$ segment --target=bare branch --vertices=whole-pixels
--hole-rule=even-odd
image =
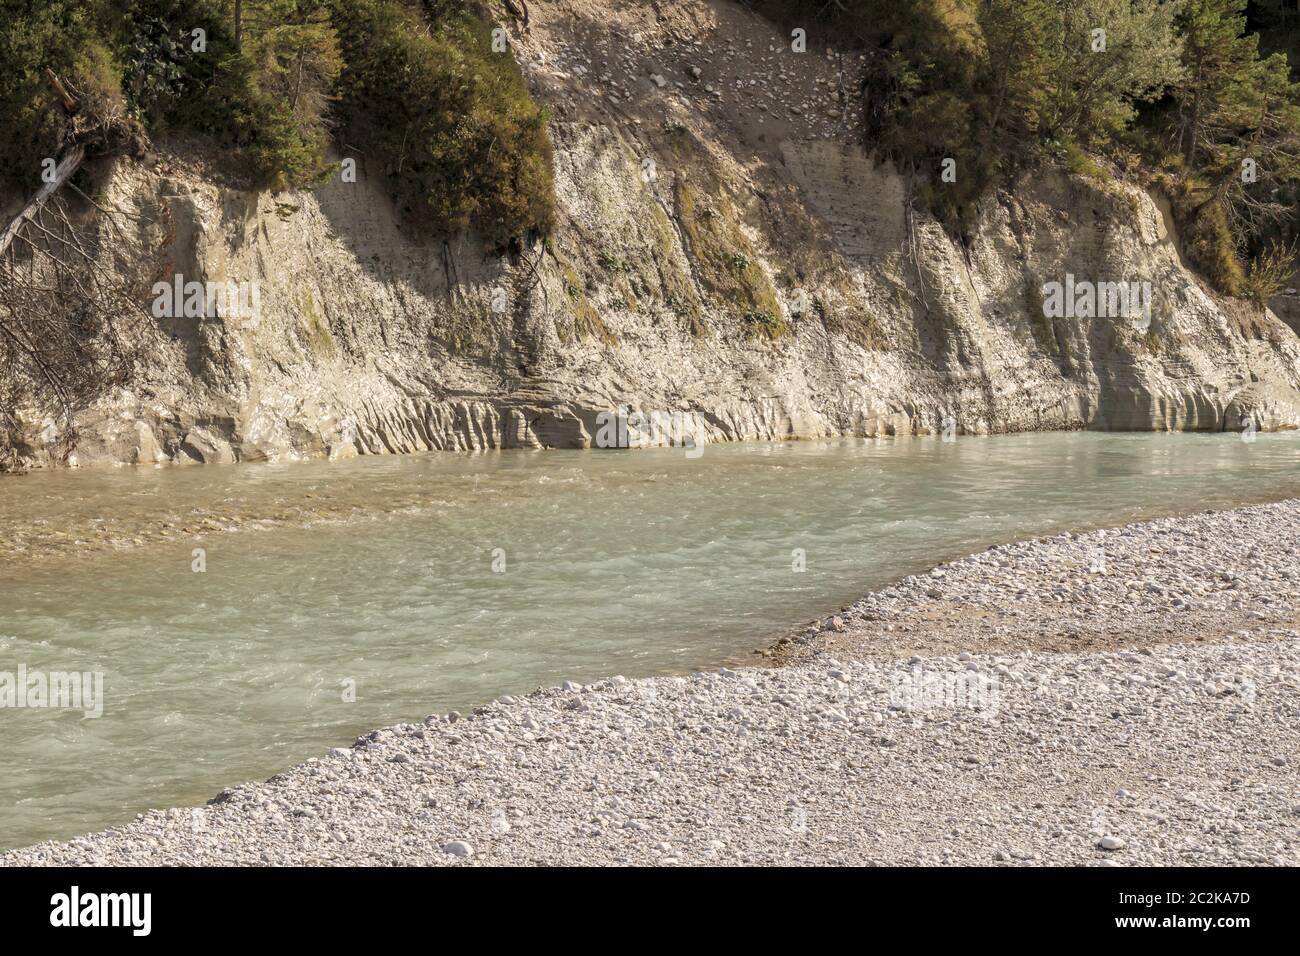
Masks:
[[[25,222],[32,220],[40,210],[66,181],[75,173],[85,159],[85,147],[79,144],[69,149],[60,159],[56,165],[53,180],[45,184],[20,212],[0,236],[0,255],[3,255]]]

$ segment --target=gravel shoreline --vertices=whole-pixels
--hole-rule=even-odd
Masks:
[[[64,842],[49,842],[0,855],[0,864],[817,864],[1300,864],[1300,500],[1001,545],[884,588],[764,652],[779,666],[640,680],[619,678],[498,699],[467,717],[448,715],[381,730],[262,782],[228,788],[206,807],[150,811],[128,825]]]
[[[886,661],[919,653],[943,655],[977,650],[996,653],[1063,652],[1217,640],[1230,636],[1240,639],[1300,638],[1300,500],[1292,500],[1143,521],[1115,528],[1047,536],[992,547],[868,594],[836,615],[814,622],[760,654],[791,664],[825,651]]]

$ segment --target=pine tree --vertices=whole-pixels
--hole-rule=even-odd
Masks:
[[[1179,146],[1190,173],[1202,176],[1206,183],[1195,214],[1215,208],[1240,248],[1262,249],[1265,236],[1295,213],[1282,199],[1285,187],[1300,181],[1300,86],[1292,82],[1287,58],[1281,52],[1261,60],[1257,35],[1246,33],[1245,0],[1187,0],[1179,23],[1186,36],[1184,56],[1188,77],[1177,93],[1180,107]]]
[[[1047,133],[1053,138],[1087,146],[1103,144],[1134,120],[1134,103],[1155,100],[1182,79],[1181,41],[1175,29],[1175,5],[1157,0],[1056,0],[1057,17],[1049,39],[1048,55],[1052,63],[1050,103],[1047,112]]]
[[[1178,18],[1178,27],[1183,36],[1183,58],[1186,79],[1177,92],[1180,106],[1179,148],[1188,167],[1196,167],[1211,116],[1219,115],[1230,86],[1251,69],[1258,56],[1258,36],[1245,33],[1247,0],[1185,0]]]
[[[1047,55],[1047,36],[1054,19],[1051,0],[979,0],[977,18],[986,46],[986,121],[989,138],[996,143],[1007,135],[1021,146],[1036,142],[1038,138],[1040,115],[1045,103],[1050,66]]]

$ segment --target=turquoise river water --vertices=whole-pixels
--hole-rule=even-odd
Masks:
[[[447,454],[308,463],[89,471],[0,479],[0,537],[40,539],[114,515],[143,529],[219,503],[232,530],[206,530],[119,550],[69,548],[45,561],[12,555],[0,564],[0,673],[102,672],[102,717],[86,717],[84,709],[0,706],[0,849],[128,822],[141,809],[200,802],[227,785],[266,776],[371,729],[569,680],[679,672],[752,659],[751,650],[877,586],[949,558],[1014,538],[1300,495],[1300,435],[1155,435],[1076,433],[967,438],[708,446],[698,458],[677,450]],[[228,517],[276,515],[308,501],[329,501],[329,520],[264,526]],[[795,549],[806,553],[806,571],[793,571]],[[196,572],[194,548],[203,547],[206,570]]]

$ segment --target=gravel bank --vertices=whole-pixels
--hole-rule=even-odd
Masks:
[[[834,616],[813,623],[762,653],[786,664],[826,651],[850,657],[890,660],[918,653],[1078,651],[1218,640],[1228,636],[1244,639],[1300,638],[1300,500],[1287,501],[1136,523],[1118,528],[1058,535],[995,546],[869,594]]]
[[[442,716],[378,731],[264,782],[231,788],[206,807],[149,812],[130,825],[64,843],[47,843],[0,856],[4,864],[444,864],[607,863],[1300,864],[1300,636],[1296,632],[1300,503],[1294,501],[1001,546],[868,596],[827,627],[815,626],[774,652],[788,666],[556,688],[494,702],[468,717]]]

